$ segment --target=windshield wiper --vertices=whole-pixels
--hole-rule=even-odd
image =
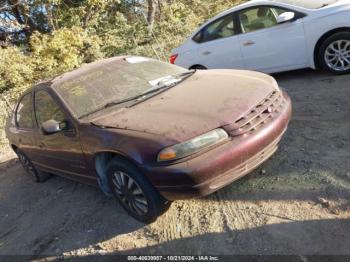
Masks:
[[[169,83],[165,83],[159,86],[160,87],[153,88],[146,92],[141,95],[142,96],[140,97],[144,99],[139,100],[133,104],[127,107],[131,107],[134,106],[138,104],[159,94],[160,93],[165,91],[173,87],[174,87],[184,81],[191,76],[196,72],[196,69],[190,71],[176,75],[172,75],[173,78],[180,78],[179,81],[171,82]]]
[[[175,82],[166,83],[159,86],[160,87],[153,88],[139,96],[139,98],[144,98],[142,99],[137,99],[140,100],[127,107],[131,107],[140,103],[146,100],[147,99],[151,98],[156,95],[157,95],[161,92],[163,92],[175,86],[184,81],[191,76],[196,72],[196,70],[192,70],[187,72],[176,75],[171,76],[175,78],[180,78],[180,80]]]
[[[183,73],[179,74],[171,75],[164,77],[157,82],[150,90],[154,90],[158,86],[175,86],[182,82],[186,79],[193,75],[196,71],[197,70],[190,70],[192,71],[187,71]],[[152,82],[154,82],[153,80]]]
[[[136,103],[135,103],[130,106],[129,107],[133,106],[143,101],[156,95],[160,92],[163,92],[175,86],[194,74],[197,70],[193,70],[174,76],[173,77],[181,78],[178,82],[174,82],[170,84],[166,85],[166,84],[150,90],[139,95],[129,98],[117,101],[113,101],[106,104],[88,113],[82,115],[77,119],[81,119],[98,112],[104,109],[114,106],[123,104],[137,100],[136,101]]]
[[[180,74],[174,75],[171,76],[175,78],[180,78],[181,80],[181,82],[191,76],[195,73],[196,73],[197,70],[195,69],[188,71]]]
[[[79,117],[79,119],[86,117],[104,109],[114,106],[124,104],[132,101],[139,100],[149,95],[153,93],[156,93],[165,89],[168,89],[172,87],[173,86],[162,86],[157,88],[156,88],[136,96],[129,98],[117,101],[114,101],[107,103],[104,105],[88,113],[84,114]]]

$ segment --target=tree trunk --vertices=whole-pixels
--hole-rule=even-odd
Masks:
[[[47,17],[48,23],[50,27],[50,31],[52,31],[56,30],[56,28],[53,16],[52,10],[52,6],[48,5],[50,4],[45,4],[45,8],[47,13]]]
[[[149,35],[152,35],[154,24],[156,9],[156,5],[155,0],[148,0],[148,10],[147,15],[148,31]]]

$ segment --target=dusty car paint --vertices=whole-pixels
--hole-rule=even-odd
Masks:
[[[215,128],[229,124],[238,119],[274,90],[271,79],[261,79],[253,77],[242,71],[226,71],[212,70],[210,71],[199,71],[192,77],[180,85],[139,105],[126,109],[114,112],[96,119],[90,119],[94,124],[107,127],[111,127],[130,130],[140,130],[146,133],[155,134],[168,137],[177,141],[183,141],[202,134]]]
[[[277,144],[287,127],[291,114],[291,103],[289,97],[280,91],[274,79],[266,75],[254,72],[227,70],[218,70],[197,72],[190,78],[169,90],[132,107],[115,110],[109,109],[103,114],[78,120],[72,111],[55,90],[55,86],[80,75],[85,70],[103,65],[102,61],[81,68],[50,81],[39,85],[27,91],[34,94],[37,90],[46,89],[57,102],[65,113],[72,128],[69,132],[62,132],[51,135],[44,135],[36,122],[34,130],[22,130],[17,127],[13,117],[7,126],[6,131],[12,147],[21,149],[39,169],[96,186],[98,179],[105,179],[104,170],[96,168],[98,161],[108,161],[109,157],[101,158],[104,153],[117,155],[136,165],[139,169],[159,191],[165,197],[171,200],[206,195],[211,193],[246,174],[271,156],[277,148]],[[234,134],[221,144],[180,160],[167,163],[157,163],[157,154],[164,148],[197,136],[219,127],[223,128],[229,133],[235,131],[238,122],[259,105],[265,107],[261,114],[269,118],[257,128],[238,135]],[[281,103],[278,108],[271,108],[264,103],[272,93],[280,95]],[[124,58],[114,58],[116,63],[125,63]],[[253,165],[247,162],[256,161]]]

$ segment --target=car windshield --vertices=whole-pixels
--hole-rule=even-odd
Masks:
[[[97,63],[84,66],[76,71],[64,75],[53,85],[55,89],[79,119],[83,117],[101,110],[110,105],[126,106],[122,101],[132,102],[128,100],[140,96],[145,93],[150,93],[150,90],[158,90],[160,86],[173,85],[180,80],[177,76],[191,71],[177,66],[151,59],[140,57],[128,57],[123,59],[119,58],[108,59]]]
[[[333,4],[339,1],[340,0],[275,0],[276,2],[280,2],[296,6],[298,6],[309,9],[319,9],[326,6]]]

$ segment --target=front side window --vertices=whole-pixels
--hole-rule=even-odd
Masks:
[[[232,15],[228,15],[215,21],[207,26],[203,29],[194,37],[194,41],[202,43],[219,39],[230,37],[236,34],[237,33],[233,17]]]
[[[242,32],[245,33],[253,32],[259,30],[269,28],[277,25],[277,17],[281,14],[287,11],[287,10],[281,8],[264,6],[260,6],[260,7],[248,9],[240,12],[238,14],[241,25]]]
[[[47,91],[41,90],[43,91],[37,91],[35,94],[35,113],[37,121],[40,126],[45,122],[49,120],[55,120],[58,122],[63,122],[65,118],[64,114],[60,108]]]
[[[30,93],[25,95],[24,95],[20,102],[19,103],[16,112],[16,122],[19,128],[32,128],[34,127],[33,123],[33,119],[32,94]]]

